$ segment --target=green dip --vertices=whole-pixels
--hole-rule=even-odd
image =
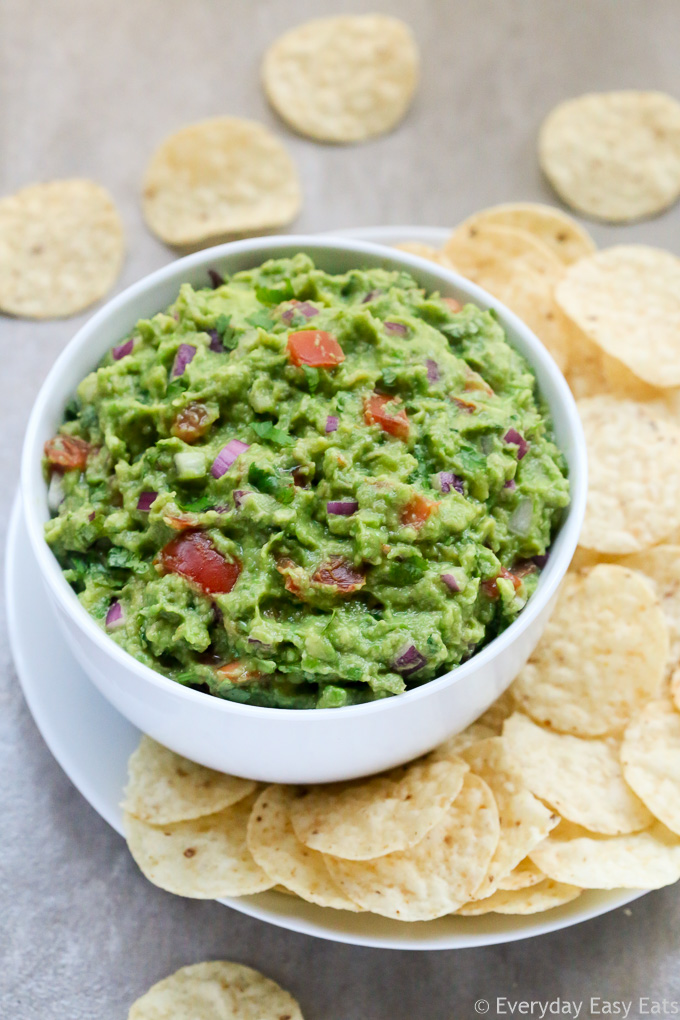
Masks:
[[[398,694],[453,669],[510,624],[531,596],[569,494],[566,467],[529,365],[509,344],[494,314],[425,293],[407,273],[372,269],[330,276],[303,255],[268,263],[197,291],[186,283],[170,309],[138,324],[80,385],[57,436],[45,446],[53,518],[46,524],[46,538],[83,605],[130,655],[179,683],[242,703],[288,708],[338,707]]]

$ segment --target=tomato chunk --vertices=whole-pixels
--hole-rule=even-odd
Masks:
[[[498,577],[503,578],[511,581],[516,591],[521,587],[523,575],[532,571],[527,570],[516,573],[511,572],[502,566],[497,578],[487,580],[482,582],[481,586],[488,598],[495,600],[499,598],[499,594],[497,583]]]
[[[406,526],[410,526],[418,529],[424,525],[429,518],[436,510],[439,505],[439,501],[433,501],[420,494],[415,494],[409,501],[403,509],[400,517],[402,525]]]
[[[45,443],[44,450],[45,455],[51,465],[64,470],[81,469],[85,468],[90,450],[90,444],[80,438],[58,435]]]
[[[218,675],[234,684],[245,683],[258,679],[260,674],[247,668],[244,664],[237,660],[235,660],[219,667],[216,671]]]
[[[204,592],[210,594],[228,593],[232,590],[240,574],[241,566],[238,562],[229,562],[217,551],[208,537],[202,531],[191,531],[180,534],[159,551],[157,561],[163,573],[176,573],[197,585]]]
[[[364,574],[342,557],[333,557],[329,562],[319,566],[312,578],[314,583],[335,587],[340,593],[349,593],[359,589],[365,585],[365,579]]]
[[[203,404],[196,402],[191,402],[177,414],[171,429],[172,435],[181,439],[188,444],[195,442],[209,430],[211,424],[209,411]]]
[[[386,432],[404,441],[408,441],[410,426],[405,409],[396,404],[395,399],[388,395],[374,393],[367,397],[364,404],[364,417],[367,424],[377,424]]]
[[[296,366],[306,365],[319,368],[332,368],[342,363],[345,359],[344,353],[335,337],[329,332],[314,330],[303,330],[289,334],[287,344],[290,360]]]

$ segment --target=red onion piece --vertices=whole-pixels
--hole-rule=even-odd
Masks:
[[[393,663],[392,668],[403,676],[407,676],[419,670],[425,666],[427,662],[426,658],[418,651],[414,645],[410,645],[405,650],[401,652]]]
[[[183,374],[187,366],[193,359],[196,353],[196,346],[182,343],[178,348],[172,370],[172,377],[179,377]]]
[[[453,574],[442,574],[441,579],[452,592],[460,592],[460,587],[456,578]]]
[[[213,289],[216,289],[224,284],[224,279],[222,275],[217,271],[215,269],[209,268],[208,273]]]
[[[107,612],[105,620],[105,625],[107,629],[112,630],[117,629],[124,624],[124,617],[123,608],[120,602],[115,599],[111,604]]]
[[[327,434],[337,431],[339,424],[339,416],[328,415],[326,421],[325,430]]]
[[[508,527],[510,531],[522,537],[526,537],[530,533],[533,514],[533,506],[531,498],[524,498],[513,511],[508,521]]]
[[[144,491],[140,493],[137,505],[137,510],[148,512],[151,508],[152,504],[159,494],[155,491]]]
[[[516,483],[514,479],[510,479],[505,482],[503,488],[512,491],[516,490]]]
[[[532,561],[536,567],[540,570],[544,569],[549,559],[550,553],[546,552],[545,554],[539,555],[532,557]]]
[[[454,490],[464,495],[464,484],[463,479],[451,472],[439,472],[439,484],[442,493],[448,493]]]
[[[426,363],[427,367],[427,377],[430,382],[436,382],[439,380],[440,376],[439,368],[436,362],[432,359],[427,359]]]
[[[88,516],[88,521],[92,523],[95,519],[96,514],[94,510]]]
[[[355,501],[329,501],[327,504],[327,513],[331,515],[352,516],[359,508],[359,504]]]
[[[407,336],[409,331],[407,326],[400,323],[389,321],[385,321],[383,325],[387,332],[396,335],[403,336]]]
[[[361,303],[368,303],[374,300],[383,293],[380,289],[375,289],[368,292]]]
[[[117,346],[112,349],[112,355],[115,360],[119,360],[128,355],[132,352],[134,345],[134,340],[131,338],[122,344]]]
[[[518,448],[518,452],[517,457],[519,461],[526,455],[529,445],[525,438],[513,428],[510,428],[506,433],[504,437],[504,441],[509,444],[515,444]]]
[[[235,490],[232,494],[234,502],[236,508],[240,508],[242,504],[243,498],[247,493],[247,490]]]
[[[227,443],[218,454],[211,467],[211,473],[213,477],[217,479],[223,476],[236,460],[240,454],[249,449],[249,445],[235,439]]]
[[[207,332],[211,339],[210,340],[209,349],[214,352],[219,353],[224,353],[225,349],[223,345],[221,336],[216,329],[209,329]]]

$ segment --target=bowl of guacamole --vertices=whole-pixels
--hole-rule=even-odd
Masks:
[[[466,673],[554,592],[546,584],[559,544],[581,501],[581,480],[575,486],[573,422],[564,421],[570,398],[546,352],[520,347],[513,318],[470,284],[408,255],[353,242],[285,239],[240,242],[184,259],[127,292],[97,315],[59,360],[31,449],[31,483],[41,486],[40,554],[79,628],[136,676],[154,677],[154,690],[170,691],[186,704],[259,718],[347,718],[419,697]],[[86,663],[100,689],[125,711],[127,697],[90,654]],[[431,744],[421,733],[396,762]]]

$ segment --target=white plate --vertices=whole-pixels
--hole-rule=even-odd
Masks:
[[[122,834],[119,804],[126,776],[126,762],[140,734],[99,694],[77,664],[61,636],[29,546],[18,498],[14,505],[8,535],[6,580],[9,636],[16,667],[28,706],[51,752],[82,795],[110,825]],[[250,897],[221,900],[227,906],[284,928],[340,942],[383,948],[425,950],[467,948],[509,942],[554,931],[594,917],[629,903],[643,893],[626,891],[593,891],[566,905],[541,915],[522,917],[491,915],[473,918],[445,917],[431,922],[403,923],[372,915],[325,909],[279,893],[269,892]],[[406,239],[439,245],[449,232],[438,228],[388,227],[335,232],[390,245]]]

